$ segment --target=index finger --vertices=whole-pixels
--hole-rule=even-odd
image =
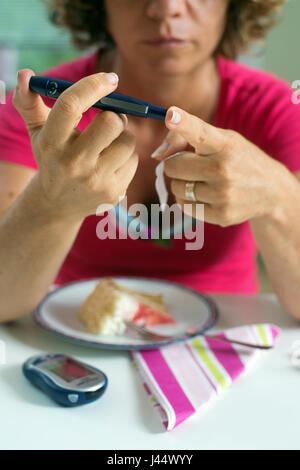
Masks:
[[[194,181],[211,182],[216,180],[216,165],[213,159],[209,157],[207,158],[200,158],[194,153],[186,151],[182,152],[179,152],[165,159],[164,171],[167,176],[174,179],[189,181]]]
[[[187,142],[195,148],[197,154],[204,155],[211,155],[219,152],[225,147],[226,139],[225,131],[206,122],[197,116],[191,114],[177,107],[173,107],[168,110],[166,117],[166,124],[168,128],[173,130],[180,134]],[[176,112],[175,116],[179,114],[181,117],[180,122],[177,117],[177,123],[172,123],[171,119],[174,111]]]
[[[101,72],[82,78],[71,86],[61,94],[52,108],[44,128],[44,132],[53,137],[56,143],[61,144],[68,140],[72,132],[77,125],[82,115],[82,113],[86,111],[99,100],[105,96],[113,92],[118,83],[118,77],[115,73],[109,74]],[[109,80],[113,76],[117,77],[115,83]]]

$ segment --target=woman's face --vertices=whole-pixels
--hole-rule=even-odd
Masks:
[[[126,58],[132,65],[155,67],[169,72],[182,70],[187,67],[192,67],[200,64],[212,55],[219,43],[224,31],[226,23],[226,14],[230,0],[104,0],[107,14],[107,28],[116,43],[121,56]],[[148,40],[158,36],[171,36],[187,40],[182,46],[173,48],[162,48],[144,43]]]

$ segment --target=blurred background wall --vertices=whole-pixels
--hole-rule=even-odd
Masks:
[[[31,68],[36,74],[57,64],[77,57],[90,51],[78,51],[71,45],[69,35],[66,31],[55,27],[49,22],[47,9],[40,0],[1,0],[0,9],[0,80],[5,83],[7,92],[16,85],[16,71],[23,68]],[[300,8],[300,0],[289,0],[287,4],[284,6],[280,22],[269,34],[264,47],[255,47],[253,51],[245,56],[240,57],[240,61],[245,63],[273,73],[291,83],[300,79],[300,35],[299,30]],[[261,291],[264,292],[272,290],[267,277],[261,257],[258,255],[258,262]]]
[[[262,65],[264,69],[269,70],[279,76],[289,81],[290,83],[297,79],[300,79],[300,31],[299,27],[300,13],[300,0],[290,0],[285,6],[283,10],[283,17],[281,22],[270,32],[267,40],[265,52]]]
[[[39,0],[1,0],[0,11],[0,79],[5,81],[8,89],[14,87],[16,83],[16,70],[27,67],[31,68],[37,73],[56,64],[76,57],[84,53],[73,48],[70,42],[68,33],[61,29],[55,27],[49,22],[45,5]],[[300,78],[300,60],[298,60],[300,44],[299,22],[300,14],[300,0],[289,0],[283,9],[282,16],[279,24],[270,32],[263,52],[259,46],[254,52],[240,58],[241,61],[274,73],[290,82]]]
[[[39,0],[1,0],[0,11],[0,79],[5,81],[8,89],[14,87],[16,83],[16,71],[23,68],[31,68],[37,73],[58,63],[81,54],[71,46],[68,33],[63,30],[54,27],[48,20],[48,12],[44,4]]]

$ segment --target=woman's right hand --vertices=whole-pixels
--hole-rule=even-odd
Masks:
[[[57,216],[81,220],[90,215],[95,214],[100,205],[108,204],[114,206],[123,198],[138,166],[138,156],[135,150],[136,142],[135,136],[125,128],[128,122],[125,114],[118,114],[111,111],[100,111],[82,133],[77,127],[83,112],[87,111],[93,104],[116,89],[118,82],[114,85],[108,79],[106,73],[97,73],[83,78],[63,92],[51,108],[45,105],[41,96],[29,90],[29,81],[34,72],[28,68],[18,72],[18,83],[13,98],[13,103],[25,122],[31,140],[32,150],[39,168],[35,182],[38,186],[40,195],[46,203],[49,210]]]

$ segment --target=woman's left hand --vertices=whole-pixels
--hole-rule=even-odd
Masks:
[[[181,152],[165,162],[165,174],[171,178],[171,189],[176,198],[177,202],[186,213],[196,218],[196,204],[203,203],[205,222],[219,225],[223,227],[241,223],[249,219],[269,216],[276,208],[276,203],[280,190],[280,176],[283,166],[237,132],[230,130],[224,130],[213,126],[177,107],[170,107],[167,113],[165,124],[170,131],[165,140],[169,145],[162,154],[152,157],[162,160],[175,153]],[[186,182],[195,182],[194,191],[196,201],[192,202],[185,197]],[[170,121],[174,110],[181,115],[181,120],[177,124]]]

